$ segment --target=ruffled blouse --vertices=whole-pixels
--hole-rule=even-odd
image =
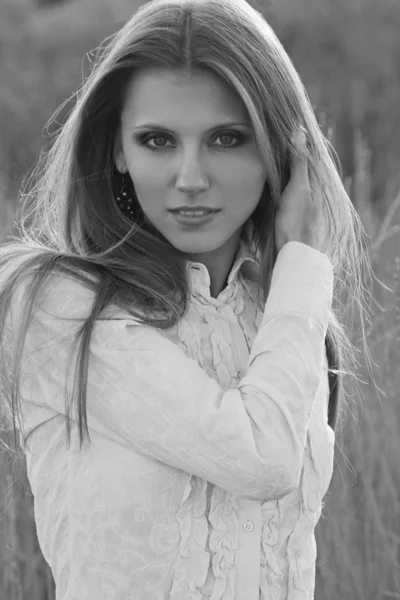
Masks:
[[[77,330],[89,313],[94,293],[72,277],[54,277],[28,331],[22,370],[22,421],[26,435],[36,427],[24,448],[28,476],[34,498],[34,511],[39,544],[56,582],[56,600],[312,600],[314,596],[316,547],[314,531],[332,475],[335,435],[327,421],[329,387],[324,343],[332,304],[332,266],[327,256],[297,241],[286,244],[278,255],[265,308],[261,311],[256,302],[258,260],[242,240],[225,288],[216,299],[210,296],[210,276],[203,263],[186,262],[192,300],[188,314],[167,331],[140,324],[135,318],[115,306],[108,306],[96,321],[90,344],[87,395],[87,412],[91,444],[79,451],[77,415],[73,410],[70,449],[66,447],[65,382],[72,391],[75,362],[69,363]],[[14,301],[12,319],[18,319],[18,301]]]

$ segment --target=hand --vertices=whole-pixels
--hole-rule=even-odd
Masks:
[[[321,207],[320,198],[312,194],[308,173],[308,162],[307,158],[300,158],[292,151],[290,162],[290,179],[281,197],[280,203],[275,222],[275,239],[278,253],[285,244],[290,241],[298,241],[317,249],[317,243],[319,236],[319,227],[321,215]],[[294,137],[294,144],[303,157],[307,157],[306,137],[302,127]]]

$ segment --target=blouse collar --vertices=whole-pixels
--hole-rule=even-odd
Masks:
[[[237,280],[240,272],[242,272],[243,276],[250,279],[255,280],[257,272],[260,262],[255,253],[242,238],[240,244],[230,271],[228,276],[226,288],[220,292],[218,298],[227,296],[227,292],[237,288]],[[211,282],[209,273],[207,268],[203,263],[187,260],[186,265],[187,271],[192,294],[202,296],[212,301],[217,299],[212,298],[210,292]],[[228,295],[231,296],[230,292]]]

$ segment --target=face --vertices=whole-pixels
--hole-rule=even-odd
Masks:
[[[138,201],[146,217],[169,242],[191,260],[197,260],[237,249],[243,225],[256,208],[264,186],[267,174],[254,145],[247,109],[242,101],[223,80],[212,73],[201,73],[189,78],[180,73],[162,70],[147,70],[136,73],[129,86],[121,116],[121,130],[116,140],[114,156],[118,170],[123,173],[128,171],[134,184]],[[184,205],[193,207],[201,205],[220,210],[208,222],[191,225],[180,224],[169,210]]]

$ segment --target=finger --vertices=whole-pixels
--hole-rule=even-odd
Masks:
[[[309,181],[308,177],[307,144],[306,135],[302,127],[300,128],[292,138],[292,142],[293,148],[290,155],[291,179],[296,183],[301,183],[309,186]]]

